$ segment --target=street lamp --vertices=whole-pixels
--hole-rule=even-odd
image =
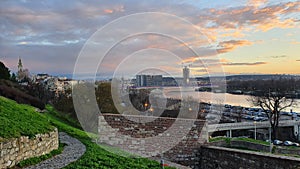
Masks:
[[[254,121],[254,130],[255,128],[254,133],[254,139],[256,140],[257,139],[256,132],[256,121]]]
[[[155,110],[151,107],[149,110],[151,114],[152,117],[153,115],[153,111]]]
[[[148,106],[148,104],[146,102],[144,105],[144,111],[146,111]]]
[[[273,149],[272,140],[271,134],[272,132],[272,128],[270,124],[269,130],[269,134],[270,148],[269,146],[270,150],[269,150],[271,154],[272,152],[272,147]]]

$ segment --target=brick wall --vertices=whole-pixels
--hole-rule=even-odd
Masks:
[[[111,114],[105,114],[100,116],[99,117],[99,125],[98,129],[100,137],[100,142],[119,147],[127,151],[147,157],[154,156],[158,157],[162,154],[165,159],[174,162],[188,166],[194,165],[199,163],[199,157],[195,156],[198,149],[206,140],[205,121],[201,120],[197,120],[178,118],[155,117],[149,116],[132,116],[126,115],[126,116]]]
[[[58,137],[58,132],[56,128],[54,131],[44,134],[38,134],[33,138],[29,139],[28,136],[21,136],[20,138],[4,139],[0,139],[0,151],[1,149],[0,158],[0,168],[8,168],[13,166],[17,164],[21,161],[29,158],[39,156],[50,153],[53,150],[58,148],[59,144]]]
[[[127,151],[147,157],[153,156],[158,157],[162,154],[164,159],[196,169],[225,169],[229,168],[234,169],[252,169],[256,168],[265,169],[300,169],[300,159],[298,158],[274,155],[270,154],[232,149],[222,147],[208,146],[205,142],[207,137],[206,132],[206,121],[175,118],[154,117],[148,116],[125,116],[113,114],[106,114],[99,116],[98,128],[100,137],[100,142],[121,148]],[[238,146],[243,146],[248,143],[237,141],[233,141],[232,144]],[[260,147],[261,148],[268,150],[268,146]],[[179,139],[175,137],[182,137]],[[253,144],[252,146],[258,146]]]
[[[300,159],[298,158],[268,154],[264,153],[247,151],[238,150],[234,149],[230,149],[222,147],[207,146],[203,146],[198,151],[200,159],[200,165],[195,168],[208,169],[247,169],[258,169],[256,168],[263,169],[300,169]]]

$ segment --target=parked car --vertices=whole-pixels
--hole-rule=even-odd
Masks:
[[[293,142],[289,141],[284,141],[283,145],[284,144],[286,146],[292,146],[293,144]]]
[[[299,147],[299,143],[293,142],[292,145],[295,146]]]
[[[265,112],[261,112],[262,115],[260,116],[264,117],[268,117],[266,113]]]
[[[262,119],[262,117],[255,116],[253,119],[255,121],[261,121]]]
[[[254,117],[249,115],[245,115],[247,116],[242,117],[248,120],[253,120]]]
[[[275,145],[281,145],[283,142],[284,141],[278,140],[274,140],[273,143]]]
[[[286,112],[280,112],[281,115],[288,115],[290,113]]]
[[[265,117],[260,117],[256,116],[252,119],[255,121],[267,121],[269,119]]]

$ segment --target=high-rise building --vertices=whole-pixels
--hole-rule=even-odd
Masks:
[[[189,77],[190,71],[188,67],[189,66],[184,66],[183,71],[183,85],[185,86],[189,85]]]
[[[136,86],[139,87],[145,87],[158,86],[162,86],[163,84],[163,79],[162,75],[136,75]]]

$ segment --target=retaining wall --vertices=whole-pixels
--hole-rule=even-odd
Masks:
[[[159,157],[162,155],[164,159],[187,166],[198,164],[200,158],[196,156],[197,149],[205,142],[207,137],[206,134],[205,121],[201,120],[195,120],[179,118],[154,117],[152,116],[136,116],[109,114],[106,114],[99,116],[99,142],[104,143],[121,148],[127,151],[147,157]]]
[[[32,157],[35,157],[50,153],[53,150],[57,149],[59,145],[58,134],[57,128],[53,131],[45,134],[38,134],[33,138],[28,139],[28,136],[22,136],[18,138],[6,139],[1,139],[0,146],[1,153],[0,154],[0,168],[7,168],[12,167],[17,164],[21,161]]]
[[[209,146],[202,146],[199,152],[200,161],[201,165],[195,168],[208,169],[247,169],[258,169],[256,168],[263,169],[300,169],[300,159],[298,158],[268,154],[256,152],[238,150],[221,147]]]

